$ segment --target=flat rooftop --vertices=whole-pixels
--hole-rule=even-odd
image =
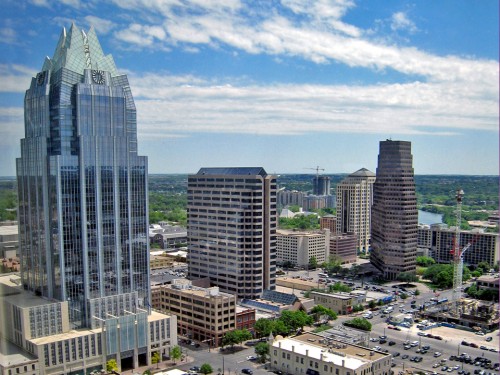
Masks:
[[[326,362],[330,362],[337,366],[343,366],[350,369],[355,370],[375,360],[390,357],[391,355],[360,346],[341,342],[334,340],[329,340],[321,336],[310,333],[308,333],[291,338],[274,339],[273,347],[278,347],[281,343],[281,348],[290,351],[301,354],[305,356],[307,351],[307,357],[322,360]]]

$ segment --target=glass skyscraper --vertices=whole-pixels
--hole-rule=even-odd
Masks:
[[[20,251],[22,284],[25,289],[50,299],[68,302],[72,327],[92,327],[98,324],[93,318],[104,318],[111,313],[118,314],[124,310],[135,312],[137,308],[148,306],[150,298],[148,237],[147,158],[137,154],[136,110],[127,76],[118,73],[112,55],[104,55],[93,28],[87,34],[73,25],[69,31],[63,30],[52,59],[47,57],[40,72],[33,78],[25,96],[25,135],[21,142],[21,156],[17,161],[17,173],[19,196]]]

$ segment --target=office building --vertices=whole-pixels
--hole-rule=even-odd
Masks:
[[[236,296],[231,294],[220,292],[218,287],[214,287],[206,288],[194,286],[191,281],[184,279],[174,279],[171,285],[166,285],[155,287],[156,291],[154,293],[159,295],[159,304],[153,307],[156,309],[177,316],[178,335],[185,339],[192,340],[198,343],[205,343],[211,346],[220,346],[223,336],[228,332],[236,329]]]
[[[277,217],[276,198],[277,186],[275,177],[267,174],[263,168],[244,167],[242,168],[201,168],[198,173],[188,177],[188,237],[189,259],[188,275],[189,279],[209,278],[212,285],[217,286],[224,292],[234,294],[241,298],[258,298],[265,289],[275,289],[276,255],[276,239]]]
[[[373,185],[375,181],[375,174],[365,168],[363,168],[351,174],[338,184],[336,189],[337,209],[337,234],[352,232],[356,234],[358,241],[357,248],[363,252],[368,252],[370,247],[371,229],[371,208],[373,201]]]
[[[411,143],[406,141],[397,141],[388,140],[380,142],[380,148],[376,173],[376,180],[373,186],[373,198],[371,228],[371,242],[372,246],[371,257],[371,262],[382,274],[384,278],[391,280],[396,279],[399,273],[416,271],[417,233],[418,225],[418,216],[411,148]]]
[[[344,315],[352,313],[353,307],[360,305],[364,305],[366,301],[366,292],[362,293],[348,293],[344,292],[332,293],[327,293],[316,291],[312,291],[309,296],[314,299],[314,303],[317,305],[321,305],[339,314]]]
[[[161,324],[165,334],[172,321],[169,317],[150,313],[150,296],[148,223],[147,158],[137,154],[137,114],[127,76],[118,72],[111,55],[104,55],[93,27],[86,33],[73,25],[69,31],[62,30],[53,58],[46,58],[42,68],[31,81],[25,96],[25,133],[21,143],[21,156],[16,163],[19,204],[19,230],[21,277],[20,285],[25,291],[52,303],[49,309],[30,309],[28,329],[8,333],[6,337],[40,359],[40,373],[58,374],[104,368],[108,360],[115,359],[121,370],[151,364],[151,349],[167,351],[172,342],[164,335],[158,339],[167,344],[154,347],[150,344],[156,340],[150,334],[151,324]],[[34,337],[29,335],[35,324],[57,311],[58,323]],[[82,331],[91,331],[97,352],[87,353],[89,347]],[[64,335],[74,331],[85,342],[81,347],[76,336],[66,344]],[[21,307],[13,305],[10,311],[14,318]],[[66,350],[76,352],[70,356]],[[76,339],[79,350],[73,345]]]
[[[337,217],[334,215],[329,214],[322,217],[320,217],[320,222],[319,220],[320,225],[320,229],[328,229],[332,235],[336,233],[337,220]]]
[[[353,263],[357,261],[357,246],[358,242],[357,235],[351,232],[351,233],[336,234],[330,236],[329,251],[329,255],[341,260],[343,264],[348,263]]]
[[[309,210],[329,208],[334,208],[336,204],[335,195],[309,195],[303,198],[303,210]]]
[[[298,191],[279,190],[277,194],[278,203],[279,207],[285,207],[291,205],[296,205],[301,207],[303,206],[303,202],[304,198],[308,195],[304,192]]]
[[[317,176],[313,178],[313,195],[330,195],[331,185],[331,181],[330,177],[326,176]]]
[[[289,262],[295,266],[307,267],[310,263],[310,259],[314,257],[319,265],[326,261],[328,256],[330,236],[329,230],[305,231],[283,230],[278,230],[276,235],[277,239],[277,259],[279,263]]]
[[[0,227],[0,258],[3,258],[7,259],[12,258],[16,258],[18,253],[19,243],[18,225],[4,225]]]
[[[390,375],[392,355],[361,346],[339,341],[316,334],[307,333],[299,336],[283,338],[282,336],[276,336],[270,344],[269,352],[271,370],[278,371],[292,375],[318,375],[322,374],[349,375],[361,375],[365,374],[376,375]]]
[[[492,266],[499,261],[499,250],[498,233],[485,232],[483,229],[474,229],[470,230],[462,230],[460,233],[460,244],[463,249],[466,245],[471,244],[467,251],[463,254],[464,264],[470,266],[476,266],[481,262],[486,262]],[[445,224],[435,224],[431,225],[418,225],[418,248],[427,250],[427,253],[439,263],[449,263],[454,258],[450,251],[453,249],[456,234],[455,227],[449,227]]]

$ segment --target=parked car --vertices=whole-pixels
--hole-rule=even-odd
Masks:
[[[245,368],[240,371],[244,374],[250,375],[253,375],[253,371],[251,369]]]

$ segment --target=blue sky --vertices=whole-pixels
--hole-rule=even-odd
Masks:
[[[15,175],[15,158],[20,155],[20,140],[23,136],[23,97],[31,78],[41,69],[45,56],[52,57],[62,28],[75,23],[86,30],[93,24],[105,53],[112,53],[119,70],[129,76],[138,112],[139,154],[148,156],[150,173],[195,173],[200,167],[223,166],[262,166],[270,173],[315,173],[305,168],[320,166],[327,173],[351,173],[363,167],[376,171],[379,141],[387,139],[412,141],[415,174],[499,174],[499,12],[497,0],[442,0],[438,1],[372,0],[357,1],[353,0],[116,0],[112,1],[50,0],[3,0],[0,28],[0,145],[3,154],[0,160],[0,175]]]

